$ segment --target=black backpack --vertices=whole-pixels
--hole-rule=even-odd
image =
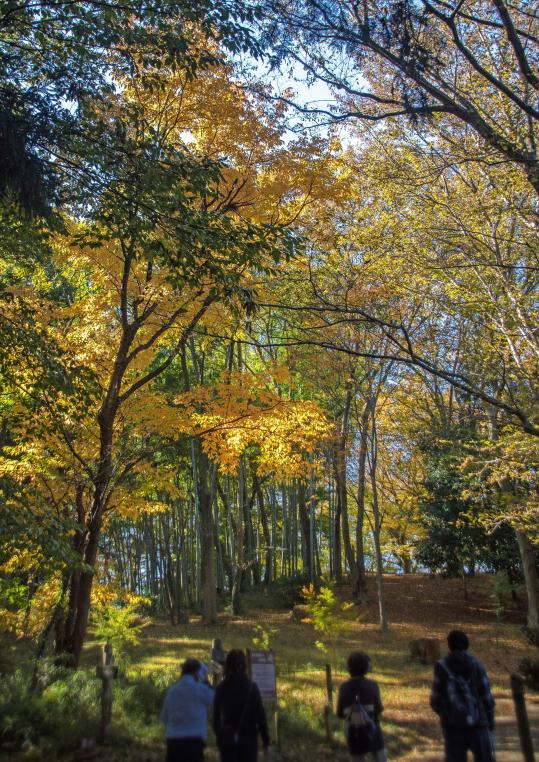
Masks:
[[[464,727],[475,727],[479,724],[481,716],[481,711],[474,672],[469,679],[452,672],[442,660],[440,664],[447,674],[447,686],[446,684],[449,719],[452,724]]]
[[[373,744],[375,737],[376,726],[374,721],[360,701],[358,695],[356,695],[353,704],[350,706],[347,718],[347,741],[350,752],[354,754],[363,754],[372,751]]]

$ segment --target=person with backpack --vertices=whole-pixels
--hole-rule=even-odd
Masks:
[[[430,704],[434,712],[439,715],[444,739],[445,753],[445,762],[466,762],[467,750],[472,751],[474,762],[494,762],[494,711],[495,703],[485,669],[477,659],[468,653],[469,643],[468,635],[461,630],[452,630],[447,637],[449,654],[435,664]]]
[[[213,717],[213,724],[221,762],[257,762],[257,741],[260,734],[264,750],[267,751],[270,742],[266,716],[258,686],[248,678],[245,652],[234,648],[227,654],[224,666],[224,678],[216,688]]]
[[[380,725],[380,716],[383,711],[379,687],[376,681],[364,677],[370,669],[370,659],[367,654],[359,651],[350,653],[347,662],[350,679],[340,686],[337,705],[337,715],[345,720],[345,735],[351,758],[354,762],[364,762],[369,758],[375,762],[386,762],[387,758],[385,750],[383,734]]]
[[[165,725],[165,733],[167,749],[166,762],[203,762],[205,744],[207,737],[208,710],[214,700],[214,692],[207,680],[207,668],[198,659],[188,658],[182,666],[180,679],[167,690],[160,718]]]

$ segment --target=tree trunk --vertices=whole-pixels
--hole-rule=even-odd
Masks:
[[[302,560],[303,572],[310,574],[311,566],[311,556],[310,527],[309,514],[306,501],[306,487],[305,483],[300,481],[298,485],[297,498],[301,532],[301,541]]]
[[[333,532],[334,542],[334,571],[335,579],[338,583],[342,581],[342,557],[341,534],[341,505],[338,492],[336,489],[336,502],[334,520],[334,528]]]
[[[358,458],[357,514],[356,531],[356,560],[357,578],[354,592],[358,601],[363,604],[367,599],[367,589],[364,554],[363,539],[363,533],[365,514],[366,475],[368,442],[368,430],[370,411],[372,403],[367,402],[364,407],[360,421],[360,434]]]
[[[359,577],[355,555],[350,535],[348,509],[347,472],[347,454],[346,450],[348,437],[350,411],[353,394],[352,387],[350,383],[347,388],[341,423],[341,430],[337,448],[335,452],[333,462],[337,496],[337,504],[342,523],[342,535],[346,562],[352,579],[353,594],[357,599],[357,586]]]
[[[256,549],[256,541],[253,523],[253,510],[255,507],[256,491],[253,483],[253,488],[245,502],[244,511],[245,543],[245,556],[248,566],[244,579],[248,586],[258,586],[260,583],[260,570],[257,562]]]
[[[71,631],[65,633],[62,651],[69,656],[69,662],[75,669],[79,666],[82,649],[86,635],[95,565],[97,557],[102,520],[100,512],[95,512],[95,520],[91,522],[88,530],[86,546],[84,556],[84,562],[91,570],[80,571],[76,593],[74,597],[74,614]]]
[[[241,461],[238,470],[237,490],[235,538],[235,546],[236,556],[234,560],[234,567],[233,582],[231,594],[231,607],[232,613],[236,615],[240,614],[242,610],[241,597],[241,589],[244,570],[244,526],[243,522],[245,498],[245,480],[244,465]]]
[[[373,410],[372,417],[371,458],[370,467],[370,474],[372,494],[373,526],[373,539],[375,547],[376,565],[376,576],[379,610],[380,627],[385,632],[388,628],[388,623],[385,604],[383,581],[383,560],[381,550],[381,524],[376,477],[377,459],[376,421]]]
[[[252,468],[253,487],[256,493],[265,548],[264,575],[264,584],[269,585],[272,580],[273,554],[272,553],[270,529],[264,499],[261,483],[255,468]]]
[[[217,618],[217,605],[215,567],[215,547],[214,524],[212,508],[212,496],[209,483],[209,465],[207,456],[202,450],[198,440],[193,448],[193,456],[197,459],[198,468],[196,469],[197,477],[196,487],[198,495],[197,501],[200,520],[201,566],[202,614],[202,623],[206,625],[216,624]]]
[[[281,505],[282,521],[281,544],[281,563],[280,574],[281,578],[286,576],[288,563],[288,514],[287,503],[288,497],[286,487],[284,483],[281,486]]]
[[[537,570],[536,552],[527,535],[521,529],[515,529],[516,537],[521,557],[528,602],[527,620],[527,624],[530,629],[539,630],[539,578]]]

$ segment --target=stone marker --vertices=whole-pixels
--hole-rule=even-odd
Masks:
[[[307,606],[303,605],[295,605],[290,613],[290,621],[297,623],[302,623],[304,620],[312,618]]]
[[[212,684],[214,688],[222,679],[227,652],[223,648],[220,638],[213,638],[210,653],[210,669],[212,676]]]
[[[417,657],[422,664],[435,664],[441,657],[441,648],[440,643],[437,639],[431,638],[420,638],[411,641],[409,644],[409,650],[412,657]]]

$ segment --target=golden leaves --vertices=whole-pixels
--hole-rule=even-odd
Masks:
[[[224,472],[232,474],[237,471],[240,459],[248,448],[254,448],[259,473],[276,473],[283,477],[302,476],[310,469],[309,459],[318,445],[330,436],[331,425],[316,403],[309,401],[295,401],[279,395],[274,388],[276,379],[288,379],[288,369],[278,367],[264,374],[224,373],[212,388],[198,387],[176,399],[176,403],[184,413],[183,432],[200,437],[205,454]]]

